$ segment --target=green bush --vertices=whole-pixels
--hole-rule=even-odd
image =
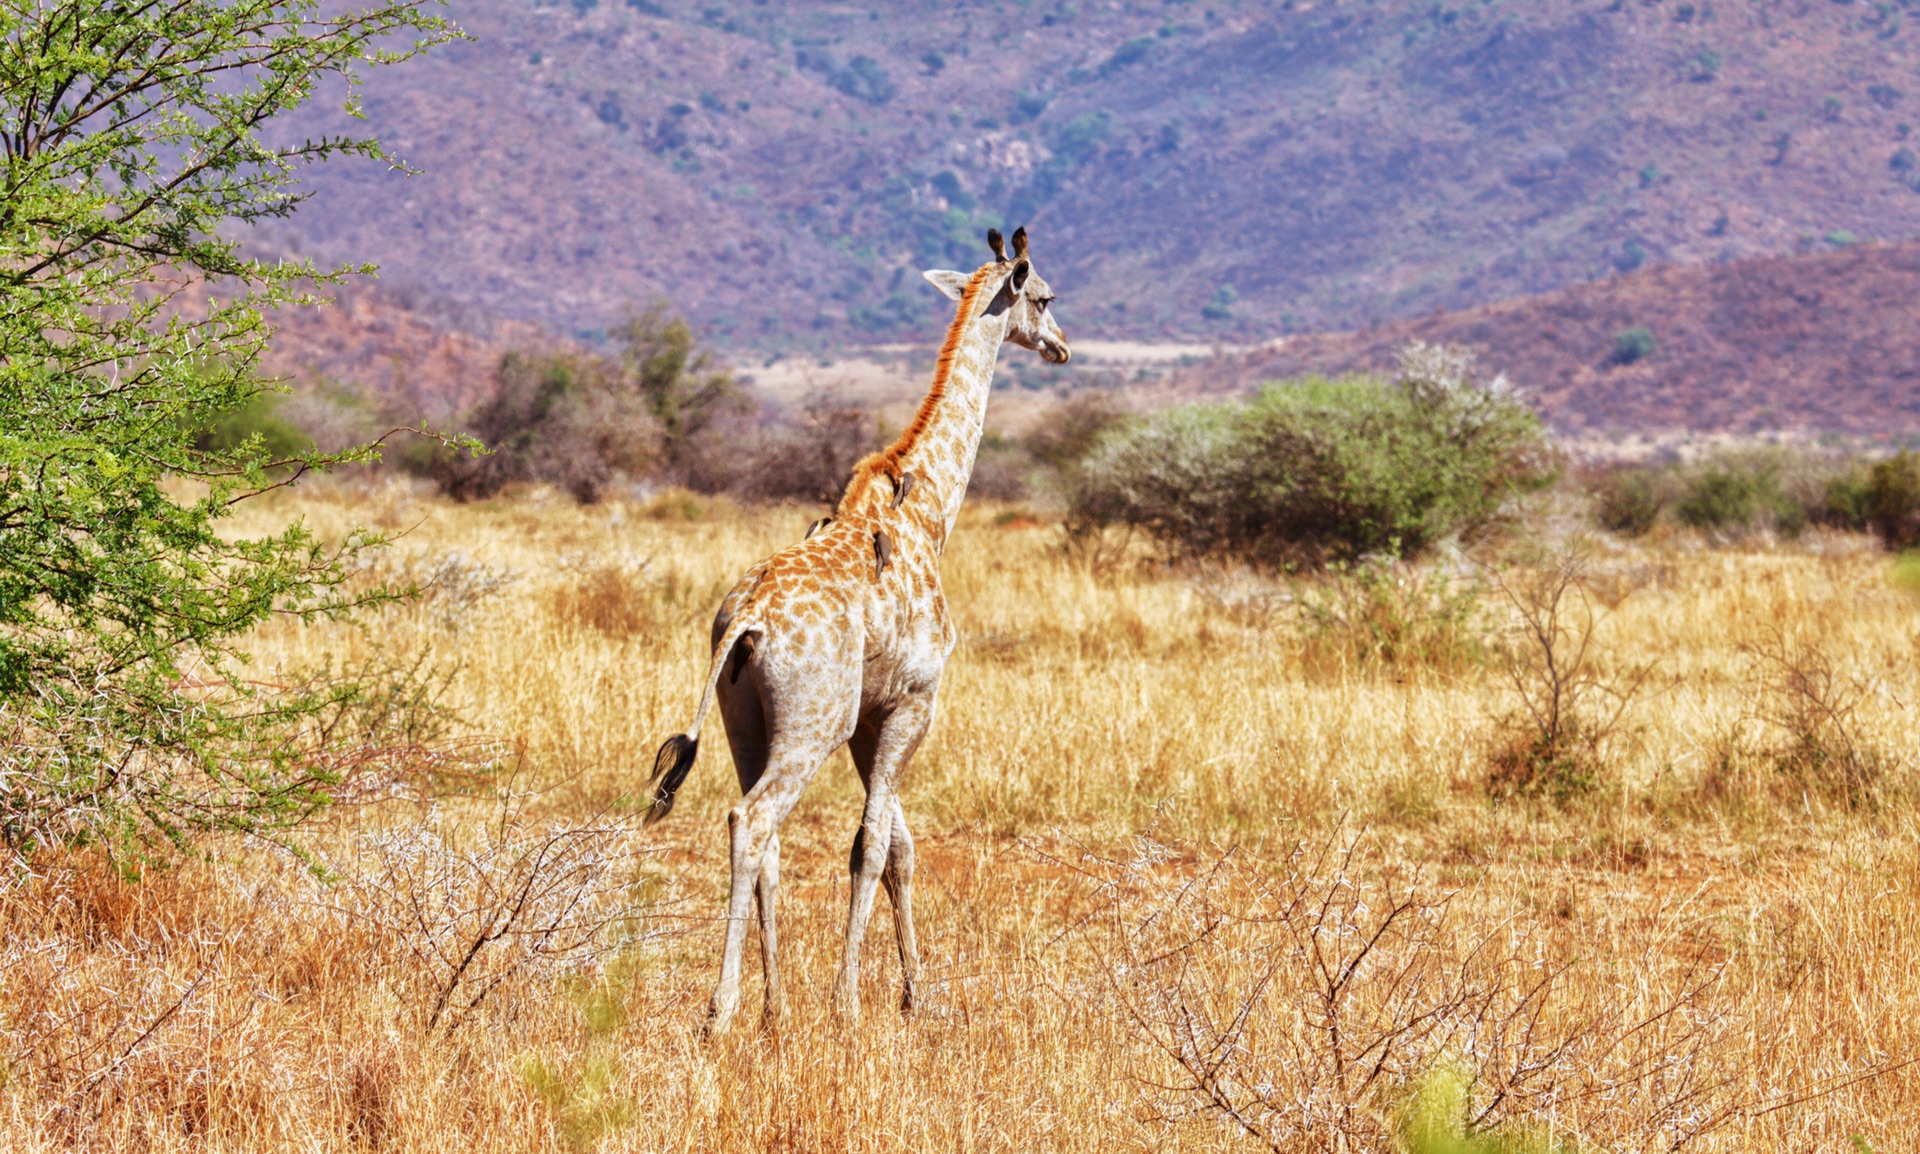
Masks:
[[[1791,538],[1811,524],[1874,534],[1892,551],[1920,544],[1920,457],[1908,451],[1880,461],[1849,461],[1812,450],[1798,451],[1779,448],[1748,448],[1723,451],[1689,466],[1617,466],[1588,473],[1584,479],[1596,524],[1608,531],[1628,536],[1644,535],[1666,516],[1690,528],[1735,535],[1770,530]]]
[[[1657,350],[1657,343],[1650,330],[1642,326],[1634,326],[1616,334],[1613,361],[1619,364],[1631,364],[1651,356]]]
[[[292,462],[315,449],[314,440],[282,413],[284,394],[261,391],[238,405],[213,414],[194,436],[194,447],[203,452],[235,452],[254,447],[271,461]]]
[[[1895,457],[1876,463],[1870,471],[1870,525],[1888,548],[1897,551],[1920,545],[1920,456],[1904,450]]]
[[[1609,532],[1631,537],[1642,536],[1654,528],[1669,502],[1663,475],[1659,470],[1635,466],[1619,466],[1601,471],[1591,477],[1588,483],[1594,502],[1593,509],[1596,522]]]
[[[1854,466],[1828,480],[1823,493],[1821,522],[1835,527],[1856,532],[1869,531],[1872,508],[1870,467],[1856,462]]]
[[[1798,536],[1818,509],[1815,497],[1793,484],[1792,468],[1795,463],[1788,454],[1773,450],[1734,450],[1712,456],[1680,475],[1681,492],[1673,508],[1679,520],[1688,527],[1719,532],[1744,533],[1770,529],[1786,537]]]
[[[1314,379],[1268,387],[1248,403],[1180,407],[1114,431],[1076,468],[1069,484],[1069,522],[1096,529],[1113,523],[1143,530],[1173,555],[1229,557],[1266,565],[1347,560],[1394,549],[1410,557],[1449,536],[1470,534],[1494,521],[1516,496],[1547,484],[1555,471],[1552,450],[1540,421],[1503,380],[1475,381],[1470,355],[1416,342],[1404,352],[1398,378]]]
[[[1825,489],[1826,521],[1840,527],[1874,533],[1889,550],[1900,551],[1920,544],[1920,456],[1905,450],[1894,457],[1871,463],[1859,463],[1829,481]]]

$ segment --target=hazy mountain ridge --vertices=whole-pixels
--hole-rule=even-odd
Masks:
[[[1920,231],[1911,118],[1920,119],[1908,6],[1784,0],[1737,5],[1541,0],[1440,4],[1388,0],[1266,5],[1175,3],[838,6],[457,0],[453,13],[478,39],[376,75],[364,94],[372,128],[427,174],[405,182],[362,165],[315,173],[316,198],[276,240],[330,257],[380,260],[390,280],[469,307],[590,333],[630,301],[667,298],[732,346],[883,340],[939,322],[940,302],[912,278],[919,267],[977,261],[986,224],[1025,222],[1078,335],[1231,339],[1368,322],[1566,287],[1626,268],[1824,247],[1829,234],[1902,238]]]

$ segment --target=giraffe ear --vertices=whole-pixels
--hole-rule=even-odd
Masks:
[[[957,302],[963,299],[965,290],[970,278],[968,274],[962,272],[946,270],[926,270],[922,277],[950,299]]]

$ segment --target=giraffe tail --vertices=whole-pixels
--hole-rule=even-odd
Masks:
[[[743,637],[755,627],[741,616],[733,620],[715,647],[704,689],[693,721],[686,732],[669,737],[657,751],[653,771],[648,783],[654,794],[642,823],[649,826],[666,817],[673,807],[675,795],[690,773],[697,757],[700,730],[714,703],[718,680],[730,656]]]

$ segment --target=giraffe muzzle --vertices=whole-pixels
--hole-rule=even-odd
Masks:
[[[1042,339],[1039,351],[1043,359],[1051,364],[1065,364],[1071,359],[1071,353],[1069,347],[1063,342],[1046,339]]]

